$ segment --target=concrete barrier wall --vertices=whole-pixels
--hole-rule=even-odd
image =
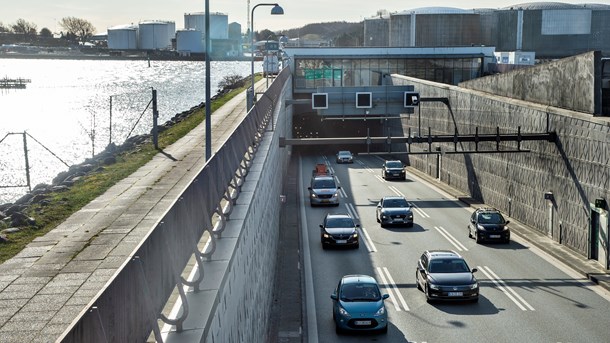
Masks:
[[[516,133],[519,125],[523,132],[534,132],[557,131],[557,142],[522,142],[521,147],[532,151],[528,153],[510,153],[441,155],[441,181],[446,183],[472,197],[501,210],[519,221],[550,235],[557,241],[587,256],[588,246],[590,205],[597,198],[608,199],[610,186],[609,182],[610,146],[610,124],[608,118],[595,117],[591,115],[509,98],[478,91],[392,74],[393,84],[413,85],[422,97],[444,97],[449,99],[450,108],[439,102],[422,102],[420,107],[422,135],[426,135],[430,127],[432,134],[454,134],[456,127],[460,134],[474,134],[477,127],[480,133],[495,133],[498,126],[501,133]],[[407,162],[414,167],[436,177],[437,159],[436,155],[409,155]],[[411,120],[402,121],[402,126],[392,128],[406,133],[410,129],[418,131],[417,112]],[[458,144],[458,150],[474,150],[474,143]],[[503,150],[515,149],[517,144],[507,142],[500,145]],[[479,149],[495,149],[495,143],[479,144]],[[551,202],[544,199],[545,192],[552,192],[555,199]],[[440,145],[444,151],[453,151],[453,144]],[[549,205],[552,209],[553,215],[549,222]]]
[[[460,83],[459,86],[466,88],[531,102],[593,114],[601,114],[601,82],[596,87],[596,81],[601,79],[601,66],[599,62],[601,55],[598,51],[583,54],[534,66],[530,68],[515,70],[508,73],[490,76],[471,80]]]
[[[292,125],[292,115],[281,102],[277,104],[276,121],[273,126],[273,130],[266,133],[256,158],[243,186],[242,191],[227,227],[228,230],[239,230],[235,248],[230,256],[227,272],[218,288],[217,300],[218,304],[200,342],[266,342],[270,315],[276,266],[280,213],[282,205],[280,197],[285,173],[289,162],[291,148],[279,148],[279,137],[289,135]],[[287,86],[281,99],[285,99],[291,92],[290,82],[286,82]]]

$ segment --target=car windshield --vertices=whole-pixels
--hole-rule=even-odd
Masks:
[[[327,218],[326,223],[326,228],[347,228],[354,227],[354,223],[352,219],[348,217],[330,217],[332,218]]]
[[[351,156],[351,153],[348,151],[341,151],[337,154],[341,157],[347,157]]]
[[[341,291],[340,297],[342,301],[379,301],[381,297],[379,290],[376,284],[370,283],[359,283],[355,284],[344,284]]]
[[[490,213],[483,213],[479,214],[478,220],[480,224],[500,224],[504,223],[504,218],[498,213],[492,212]]]
[[[429,269],[429,273],[460,273],[469,272],[469,269],[466,263],[461,259],[435,259],[430,262]]]
[[[318,189],[327,188],[336,188],[336,186],[334,180],[330,179],[314,179],[312,183],[312,188]]]
[[[405,208],[410,207],[408,203],[405,199],[386,199],[383,203],[383,207],[390,208]]]
[[[389,161],[391,162],[386,162],[386,167],[389,168],[401,168],[403,167],[401,162],[397,161]]]

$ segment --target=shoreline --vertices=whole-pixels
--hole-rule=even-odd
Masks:
[[[161,61],[205,61],[205,56],[162,56],[158,55],[146,56],[137,55],[125,56],[97,55],[73,54],[31,54],[15,53],[7,54],[0,53],[0,59],[49,59],[72,60],[116,60],[127,61],[131,60],[138,61],[146,60]],[[212,61],[250,61],[251,59],[247,57],[240,58],[210,59]],[[259,59],[255,59],[255,61],[259,61]]]

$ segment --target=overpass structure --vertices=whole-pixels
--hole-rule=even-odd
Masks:
[[[280,213],[284,199],[280,185],[293,150],[290,139],[306,139],[293,119],[303,115],[303,92],[297,92],[292,68],[285,68],[246,116],[244,96],[231,108],[240,108],[234,116],[226,116],[236,125],[213,125],[220,130],[225,127],[227,140],[215,146],[216,153],[208,163],[202,162],[201,133],[194,132],[125,181],[91,203],[49,234],[34,241],[19,255],[0,266],[0,336],[3,342],[142,342],[152,336],[156,341],[191,342],[266,342],[272,302],[271,288],[275,275]],[[384,78],[394,86],[412,86],[423,98],[448,99],[448,103],[424,101],[417,110],[423,127],[429,128],[428,136],[407,134],[420,125],[414,116],[395,116],[391,119],[350,120],[365,132],[369,125],[382,132],[389,132],[391,140],[372,146],[378,153],[397,155],[411,166],[472,197],[507,212],[509,216],[545,234],[608,270],[608,243],[607,182],[610,139],[608,119],[580,109],[554,107],[551,99],[545,104],[495,95],[505,84],[474,80],[455,86],[392,73]],[[546,65],[529,76],[533,85],[537,82],[532,75],[543,75],[571,68],[591,70],[589,78],[574,79],[569,88],[581,91],[574,96],[593,100],[597,96],[584,85],[595,84],[597,52]],[[529,153],[475,154],[479,149],[492,150],[495,145],[507,150],[503,134],[512,127],[522,127],[515,137]],[[436,160],[409,150],[407,143],[435,138],[428,151],[441,147]],[[164,308],[173,291],[180,299],[178,310],[170,313]],[[193,277],[185,277],[184,270],[190,259],[196,261]],[[315,139],[354,139],[321,133]],[[451,150],[451,146],[462,148],[463,154],[441,154]],[[522,140],[531,134],[547,133],[539,139]],[[310,107],[305,115],[318,120],[317,113]],[[474,137],[472,141],[459,138],[458,132]],[[531,87],[528,80],[520,79],[521,87]],[[517,76],[527,71],[518,71],[511,80],[514,87]],[[548,92],[567,87],[562,83]],[[479,126],[487,131],[471,133]],[[165,331],[158,323],[167,323]],[[408,137],[402,141],[391,137]]]

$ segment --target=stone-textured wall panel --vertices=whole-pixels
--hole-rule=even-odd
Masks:
[[[557,142],[532,141],[521,143],[521,148],[532,152],[491,154],[446,154],[442,156],[441,171],[441,181],[487,204],[498,208],[517,220],[533,227],[585,255],[588,251],[589,205],[595,198],[602,197],[608,200],[610,137],[608,118],[594,117],[585,113],[572,111],[473,90],[393,75],[393,83],[413,85],[422,97],[444,97],[449,99],[450,108],[441,103],[433,102],[421,102],[421,135],[427,135],[429,126],[431,134],[454,134],[456,127],[460,134],[474,134],[477,127],[479,134],[495,133],[498,126],[501,133],[515,133],[520,125],[522,132],[544,132],[548,129],[557,133]],[[498,91],[520,87],[540,78],[562,86],[554,90],[535,90],[533,86],[527,90],[537,96],[556,97],[579,86],[569,82],[560,83],[555,75],[561,71],[570,70],[586,74],[574,77],[579,82],[589,82],[588,65],[591,55],[584,54],[564,61],[564,65],[555,62],[539,73],[532,73],[532,69],[519,71],[522,78],[502,76],[469,81],[469,87],[484,89],[494,82],[503,83],[517,79],[511,88],[501,84]],[[408,160],[411,166],[436,177],[437,160],[426,155],[409,155]],[[544,199],[544,192],[552,192],[554,196],[554,214],[549,233],[548,212],[549,202]],[[403,122],[403,133],[410,129],[418,131],[418,120]],[[475,150],[475,143],[458,143],[458,150]],[[500,150],[516,149],[517,142],[500,143]],[[496,149],[496,143],[479,143],[478,149]],[[441,145],[444,151],[454,151],[454,143]],[[584,100],[592,103],[592,96]]]

